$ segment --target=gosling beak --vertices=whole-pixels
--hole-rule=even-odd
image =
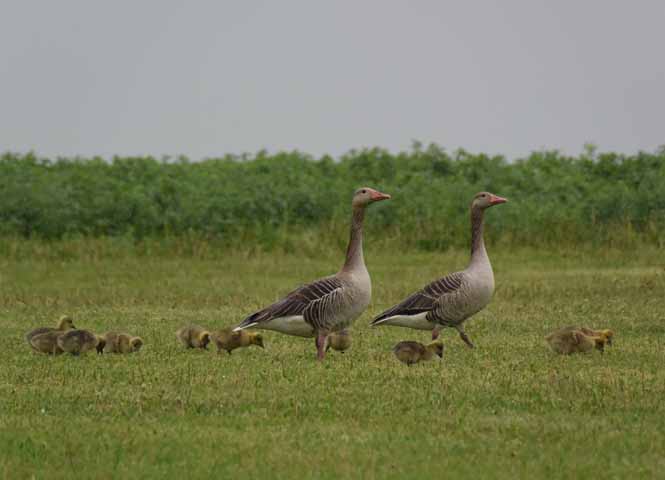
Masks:
[[[495,195],[491,195],[490,200],[490,205],[495,205],[508,202],[509,201],[505,198]]]
[[[388,194],[387,194],[374,190],[371,193],[370,197],[372,201],[378,201],[390,199],[392,197]]]

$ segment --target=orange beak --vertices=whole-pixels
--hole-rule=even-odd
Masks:
[[[493,195],[491,195],[490,201],[490,205],[495,205],[503,203],[506,203],[508,200],[505,198],[499,196]]]
[[[370,197],[372,201],[378,201],[390,199],[392,197],[388,194],[386,194],[375,190],[371,190]]]

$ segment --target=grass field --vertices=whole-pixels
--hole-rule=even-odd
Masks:
[[[216,260],[123,256],[111,259],[0,260],[0,475],[5,478],[207,478],[345,478],[654,478],[665,472],[665,337],[665,260],[660,250],[559,252],[490,248],[498,287],[492,304],[468,323],[467,332],[478,348],[470,351],[451,330],[444,331],[444,359],[409,367],[398,363],[389,350],[399,339],[427,340],[427,333],[395,328],[369,329],[370,317],[438,275],[465,266],[467,252],[397,254],[373,251],[370,231],[365,255],[375,288],[371,307],[354,325],[354,345],[346,355],[331,351],[324,363],[316,363],[313,341],[266,332],[266,349],[240,349],[230,356],[179,348],[173,333],[182,323],[198,322],[215,328],[231,324],[300,283],[337,270],[343,256],[338,249],[318,258],[300,258],[294,255],[231,253]],[[73,315],[76,325],[99,332],[116,328],[141,335],[147,343],[139,354],[124,356],[47,357],[32,353],[22,337],[32,327],[52,324],[63,312]],[[606,353],[557,358],[547,349],[542,337],[556,326],[578,324],[615,329],[617,341]]]

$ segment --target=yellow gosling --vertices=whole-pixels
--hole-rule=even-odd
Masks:
[[[85,353],[90,350],[95,349],[100,341],[100,338],[96,335],[86,330],[70,330],[58,336],[57,341],[58,346],[66,353],[76,356]]]
[[[423,361],[427,361],[432,359],[436,355],[442,358],[443,354],[443,343],[439,340],[432,342],[426,346],[418,342],[412,341],[404,341],[397,343],[393,349],[393,351],[396,357],[402,362],[410,366],[411,365]]]
[[[550,346],[555,353],[566,355],[577,353],[586,353],[591,351],[595,348],[602,352],[604,351],[604,345],[608,342],[606,336],[599,336],[587,335],[580,329],[572,329],[568,327],[553,332],[545,337]]]
[[[581,327],[581,331],[587,335],[595,337],[600,337],[605,339],[607,345],[612,345],[614,334],[613,330],[607,329],[595,330],[585,327]]]
[[[57,330],[52,330],[52,331],[39,334],[30,338],[30,345],[36,352],[53,355],[58,355],[63,353],[63,351],[58,345],[57,341],[58,337],[64,334],[64,332]]]
[[[68,315],[64,315],[59,318],[55,328],[51,327],[42,327],[35,329],[31,331],[26,334],[26,340],[30,343],[32,338],[37,335],[49,332],[58,331],[63,332],[68,330],[75,329],[72,318]]]
[[[176,332],[176,336],[180,342],[188,348],[198,348],[207,349],[211,339],[211,333],[206,329],[198,325],[189,325],[181,328]]]
[[[144,344],[143,340],[139,337],[124,333],[112,332],[108,332],[103,335],[106,344],[102,348],[104,353],[111,353],[126,354],[138,352]]]
[[[221,330],[215,333],[213,337],[219,353],[223,350],[227,351],[229,356],[234,349],[247,347],[254,345],[264,348],[263,338],[261,334],[257,332],[245,330],[242,330],[234,332],[231,328]]]
[[[331,348],[336,351],[344,352],[350,348],[352,342],[350,332],[346,329],[345,329],[338,332],[334,332],[328,336],[328,342],[326,350],[327,351]]]

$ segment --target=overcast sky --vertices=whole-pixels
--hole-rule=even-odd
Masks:
[[[34,151],[44,156],[75,155],[184,154],[194,159],[232,153],[297,149],[317,155],[328,153],[336,156],[356,147],[381,146],[394,151],[408,148],[413,139],[515,158],[537,149],[554,148],[576,155],[588,141],[605,150],[628,152],[653,149],[665,143],[665,0],[500,0],[457,1],[433,0],[129,1],[60,0],[56,1],[2,0],[0,4],[0,151]]]

